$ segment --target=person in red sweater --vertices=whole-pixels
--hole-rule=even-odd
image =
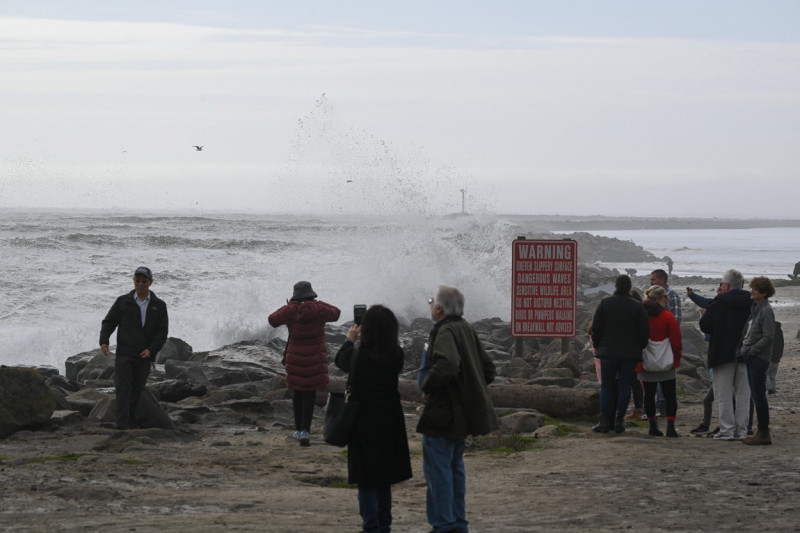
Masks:
[[[649,346],[645,350],[650,349],[662,341],[668,340],[672,355],[672,364],[665,369],[659,370],[645,370],[644,363],[640,363],[636,369],[644,389],[644,407],[650,426],[649,435],[656,436],[664,436],[659,429],[656,414],[656,402],[657,388],[660,383],[666,402],[667,426],[666,437],[678,437],[675,427],[675,421],[677,409],[676,382],[676,370],[680,365],[682,350],[682,345],[680,328],[675,317],[667,308],[669,300],[666,290],[662,286],[654,285],[647,289],[645,298],[643,302],[649,318]]]
[[[310,446],[310,428],[316,401],[316,391],[323,390],[328,387],[329,382],[327,349],[325,339],[325,323],[339,320],[341,310],[332,305],[316,299],[317,295],[307,280],[295,283],[292,297],[287,303],[267,317],[271,327],[286,325],[290,331],[285,359],[286,379],[287,388],[293,391],[293,404],[295,424],[294,437],[299,440],[301,446]]]

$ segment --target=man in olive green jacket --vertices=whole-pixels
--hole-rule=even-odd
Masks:
[[[423,467],[427,483],[426,508],[428,519],[435,533],[454,531],[466,533],[468,529],[465,507],[466,475],[463,460],[466,435],[486,435],[499,427],[487,386],[495,378],[495,366],[486,353],[475,331],[463,318],[464,296],[454,287],[440,286],[433,298],[429,300],[434,326],[423,354],[419,383],[425,398],[425,406],[416,430],[423,435]]]

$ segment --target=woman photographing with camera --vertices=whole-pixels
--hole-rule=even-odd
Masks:
[[[353,431],[348,442],[348,482],[358,484],[358,498],[363,532],[389,532],[391,527],[391,485],[412,477],[404,414],[398,389],[398,378],[404,364],[404,354],[398,343],[398,322],[392,311],[381,305],[374,305],[366,311],[360,325],[354,324],[347,333],[347,339],[335,357],[335,365],[346,372],[350,371],[352,357],[356,358],[351,392],[358,403],[358,407]],[[355,341],[361,334],[360,344],[356,348]]]

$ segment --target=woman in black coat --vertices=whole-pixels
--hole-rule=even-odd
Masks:
[[[358,484],[358,498],[363,532],[388,532],[391,528],[391,484],[406,480],[412,477],[404,415],[398,390],[398,377],[403,368],[404,354],[398,343],[398,322],[392,311],[380,304],[369,308],[363,317],[361,325],[354,325],[348,330],[347,340],[336,355],[335,365],[345,371],[350,371],[351,357],[356,357],[353,392],[358,404],[355,427],[348,443],[348,482]],[[361,344],[356,349],[354,343],[361,332]]]

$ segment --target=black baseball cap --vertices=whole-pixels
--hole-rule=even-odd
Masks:
[[[153,279],[151,271],[148,267],[143,266],[139,266],[136,270],[134,274],[134,277],[139,276],[143,276],[151,280]]]

